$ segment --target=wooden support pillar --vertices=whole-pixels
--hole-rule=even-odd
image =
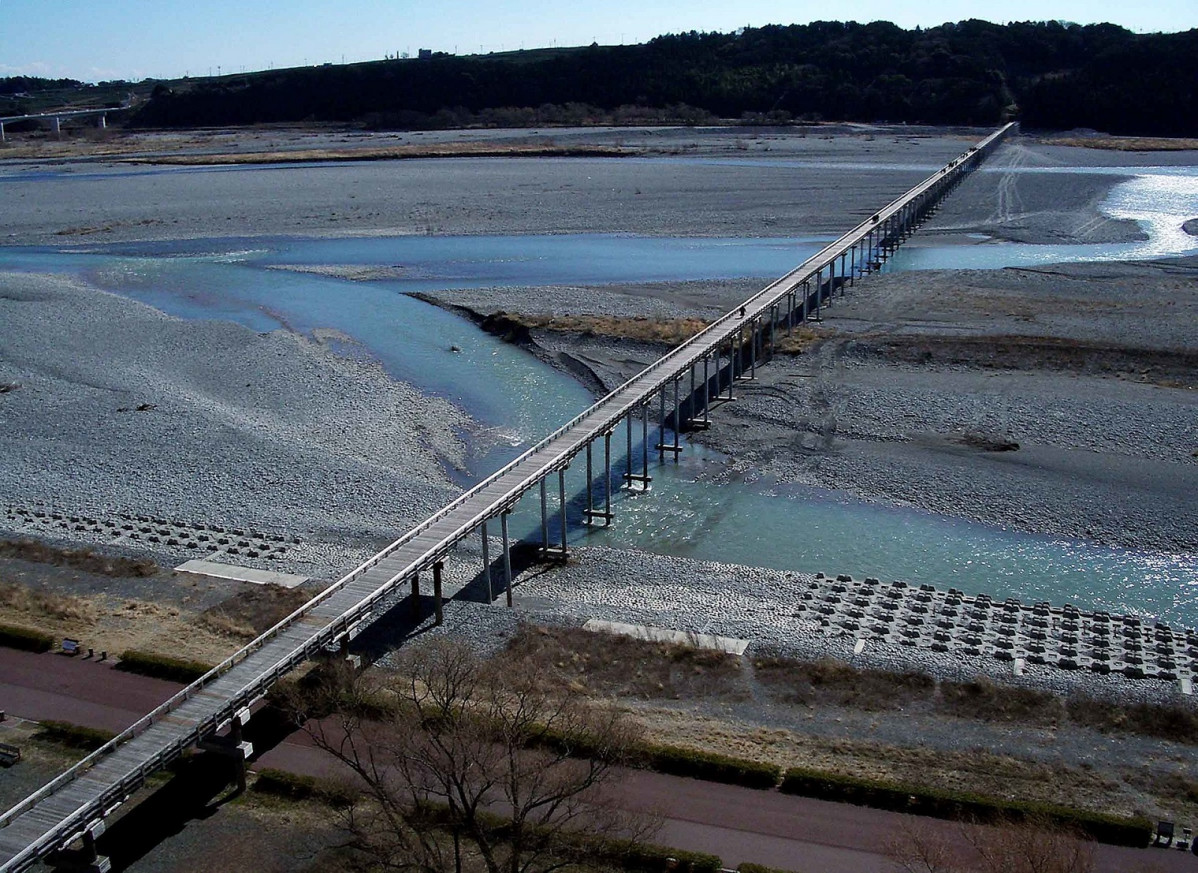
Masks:
[[[508,529],[508,510],[504,510],[501,514],[501,527],[504,573],[506,592],[506,603],[509,608],[513,606],[512,585],[512,575]]]
[[[650,479],[648,471],[649,446],[648,439],[648,429],[649,405],[646,401],[641,407],[642,433],[642,482],[644,490],[648,490]]]
[[[690,420],[692,423],[696,418],[695,412],[696,398],[696,367],[693,361],[689,367],[690,385],[690,392],[688,396],[689,400]]]
[[[411,581],[411,613],[414,620],[419,620],[421,613],[419,585],[419,572],[413,574]]]
[[[703,359],[704,367],[704,374],[702,398],[702,411],[704,424],[708,425],[708,409],[710,401],[710,387],[709,366],[710,356],[705,354]]]
[[[625,478],[627,487],[631,488],[633,479],[632,468],[633,461],[632,450],[632,413],[630,409],[626,416],[627,436],[627,468]]]
[[[755,318],[750,326],[750,379],[755,381],[755,375],[757,359],[757,351],[759,332],[759,321]]]
[[[486,578],[488,598],[488,605],[494,601],[493,590],[493,583],[489,551],[487,521],[484,519],[481,524],[482,559]]]
[[[815,281],[815,301],[816,305],[815,316],[816,321],[822,320],[821,310],[822,304],[822,267],[817,270]]]
[[[681,450],[679,440],[679,433],[681,428],[680,413],[679,379],[676,375],[673,381],[674,395],[673,444],[674,460],[677,461]]]
[[[840,260],[840,274],[841,278],[840,291],[840,296],[845,298],[846,290],[846,263],[847,253],[841,253]]]
[[[561,535],[561,558],[564,562],[567,558],[567,509],[565,485],[565,477],[566,469],[564,468],[558,471],[559,481],[559,504]]]
[[[630,409],[626,415],[628,452],[627,461],[627,471],[624,477],[626,489],[632,491],[637,483],[642,491],[648,490],[651,479],[648,474],[647,411],[648,403],[639,404],[642,436],[642,472],[634,473],[633,438],[633,418],[637,411]]]
[[[433,566],[434,605],[435,625],[439,626],[443,624],[443,581],[442,577],[443,565],[443,561],[436,561]]]
[[[611,500],[612,484],[611,459],[611,432],[604,433],[605,482],[604,490],[605,498],[605,525],[610,525],[613,517]]]
[[[664,463],[666,447],[665,439],[666,411],[666,392],[664,386],[660,391],[660,409],[659,432],[659,442],[657,447],[659,451],[659,463]]]
[[[547,488],[545,479],[543,477],[539,483],[541,519],[541,532],[542,546],[541,550],[543,556],[547,555],[549,550],[548,520],[547,499]]]
[[[589,524],[594,510],[593,487],[592,450],[593,441],[589,440],[586,445],[586,506],[584,514],[585,521]]]

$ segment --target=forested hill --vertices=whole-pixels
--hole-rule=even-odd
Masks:
[[[1113,25],[1078,26],[1052,22],[999,25],[973,20],[924,30],[904,30],[888,23],[819,23],[746,29],[735,34],[691,33],[663,36],[642,45],[545,50],[464,57],[448,56],[274,71],[160,86],[134,120],[143,126],[183,126],[312,120],[358,122],[381,127],[451,126],[468,123],[579,122],[595,111],[610,119],[658,116],[871,121],[992,125],[1013,117],[1034,128],[1063,129],[1087,127],[1119,134],[1192,136],[1198,133],[1198,32],[1139,35]]]

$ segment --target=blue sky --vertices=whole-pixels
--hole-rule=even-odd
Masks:
[[[1053,19],[1088,23],[1109,21],[1142,32],[1189,30],[1198,26],[1198,0],[1003,0],[922,0],[860,0],[848,6],[810,0],[607,0],[603,3],[562,0],[524,0],[518,3],[471,0],[110,0],[0,0],[0,75],[27,74],[88,80],[164,78],[329,62],[372,60],[425,48],[464,54],[555,45],[634,43],[665,33],[692,30],[727,31],[746,25],[804,23],[819,19],[890,20],[903,27],[928,26],[971,17],[998,22]]]

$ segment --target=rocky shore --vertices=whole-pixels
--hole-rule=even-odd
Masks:
[[[185,544],[184,531],[195,523],[271,533],[288,544],[265,565],[317,575],[332,574],[389,535],[425,517],[456,493],[447,471],[463,466],[466,416],[451,404],[391,379],[379,366],[340,357],[313,341],[281,331],[261,335],[229,322],[184,322],[144,305],[61,277],[0,273],[0,324],[3,328],[0,382],[9,388],[0,398],[0,490],[5,508],[19,507],[76,517],[73,523],[57,529],[9,514],[2,523],[13,530],[87,542],[108,542],[112,531],[98,529],[124,514],[149,517],[180,529],[123,541],[124,548],[194,558],[214,550],[215,542]]]

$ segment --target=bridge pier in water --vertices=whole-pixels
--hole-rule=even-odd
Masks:
[[[611,450],[611,430],[603,433],[603,487],[604,507],[602,511],[595,509],[593,462],[592,455],[594,440],[587,441],[586,450],[587,463],[586,472],[586,507],[583,512],[584,523],[594,525],[596,519],[602,519],[604,526],[609,526],[614,517],[611,507],[612,475]]]

